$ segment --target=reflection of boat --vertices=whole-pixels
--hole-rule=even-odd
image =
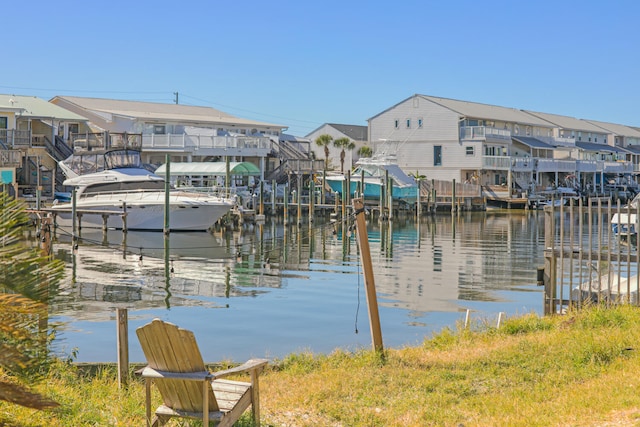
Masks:
[[[365,199],[379,199],[381,192],[381,186],[384,182],[386,175],[393,181],[393,199],[413,203],[417,200],[418,188],[415,180],[403,172],[396,162],[395,155],[384,154],[368,158],[362,158],[358,160],[356,169],[351,174],[349,191],[352,195],[358,191],[363,192]],[[326,175],[326,181],[333,191],[342,194],[343,190],[343,183],[346,179],[344,175]],[[359,188],[364,176],[364,190]]]
[[[103,215],[107,214],[107,227],[122,229],[124,225],[122,214],[126,213],[126,228],[133,230],[163,230],[165,218],[165,199],[168,198],[169,214],[169,228],[173,231],[203,231],[208,229],[234,206],[234,201],[226,198],[185,191],[172,190],[165,192],[165,180],[143,168],[140,161],[140,151],[128,149],[116,149],[104,153],[104,170],[97,172],[80,175],[66,180],[63,185],[76,187],[76,212],[81,214],[81,226],[103,228]],[[72,202],[55,204],[49,210],[56,215],[57,226],[71,227]]]

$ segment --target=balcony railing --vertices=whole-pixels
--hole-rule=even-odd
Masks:
[[[565,160],[522,157],[496,156],[483,156],[483,169],[488,170],[510,170],[513,172],[525,172],[548,173],[556,172],[567,173],[574,173],[578,172],[583,173],[615,173],[624,174],[638,172],[639,166],[627,161],[607,161],[585,160]]]
[[[0,145],[8,148],[23,147],[27,147],[37,146],[37,143],[34,144],[32,140],[32,135],[30,131],[17,130],[13,129],[0,129]]]
[[[512,158],[509,156],[483,156],[483,169],[506,170],[510,170],[512,163]]]
[[[511,140],[511,133],[509,130],[483,126],[468,126],[460,128],[460,140],[485,140],[488,138],[492,139],[507,140]]]
[[[182,149],[186,151],[194,151],[208,149],[230,149],[241,150],[245,149],[252,150],[263,150],[266,154],[270,148],[270,139],[266,137],[247,137],[225,136],[192,135],[182,134],[142,134],[142,150],[155,149]]]

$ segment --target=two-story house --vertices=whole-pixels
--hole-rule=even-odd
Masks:
[[[619,144],[635,145],[638,135],[632,128],[589,121],[558,115],[416,94],[369,119],[369,133],[371,144],[393,141],[396,145],[396,154],[399,166],[404,170],[424,175],[429,179],[475,183],[485,186],[505,186],[511,191],[533,191],[537,188],[551,185],[560,186],[569,184],[583,187],[589,184],[602,187],[610,175],[630,176],[636,168],[633,162],[638,156]]]
[[[201,162],[221,160],[229,157],[232,162],[245,161],[254,163],[264,173],[278,165],[267,166],[267,160],[272,151],[277,149],[278,138],[287,127],[283,125],[256,121],[237,117],[216,109],[208,107],[95,98],[56,96],[49,102],[85,117],[90,123],[94,130],[92,134],[75,133],[70,128],[68,132],[71,140],[90,144],[92,138],[100,138],[101,132],[132,135],[139,135],[141,139],[142,160],[146,163],[158,165],[164,163],[168,154],[172,162]]]
[[[86,118],[39,98],[31,96],[0,94],[0,166],[3,170],[3,184],[14,184],[14,193],[19,195],[41,193],[50,197],[55,190],[56,182],[65,178],[61,175],[56,175],[56,162],[65,158],[72,153],[61,136],[62,129],[73,125],[78,131],[87,129]]]
[[[324,148],[319,147],[315,141],[321,135],[325,134],[331,136],[333,142],[342,138],[346,138],[354,144],[353,150],[345,150],[344,165],[341,164],[341,156],[342,148],[334,146],[333,143],[328,146],[329,152],[327,170],[336,170],[350,170],[358,159],[357,150],[368,143],[368,127],[364,126],[345,124],[325,123],[308,134],[304,137],[310,140],[317,159],[324,159]]]

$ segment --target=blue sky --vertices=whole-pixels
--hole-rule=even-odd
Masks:
[[[462,1],[400,0],[394,2],[334,0],[314,1],[229,1],[211,0],[172,2],[139,0],[90,2],[66,0],[50,1],[35,0],[3,4],[2,25],[5,40],[0,61],[0,93],[37,96],[47,100],[56,95],[95,97],[171,103],[178,91],[180,104],[210,106],[240,117],[289,126],[288,132],[302,137],[325,123],[366,125],[368,119],[416,93],[639,126],[640,76],[640,2],[636,0],[584,1],[543,0],[526,2],[509,0]]]

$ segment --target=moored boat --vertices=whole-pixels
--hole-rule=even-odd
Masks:
[[[106,224],[107,228],[153,231],[164,230],[166,208],[168,206],[169,220],[169,230],[174,231],[205,231],[209,229],[234,206],[235,200],[225,197],[172,189],[165,192],[165,182],[163,178],[142,167],[140,160],[140,152],[132,149],[116,149],[104,152],[104,169],[98,172],[83,174],[66,180],[63,185],[75,187],[75,206],[76,214],[81,214],[81,227],[102,228]],[[60,227],[72,227],[72,215],[74,200],[66,203],[55,203],[49,210],[56,216],[56,225]]]
[[[398,200],[415,204],[418,192],[418,187],[415,179],[409,176],[402,171],[396,162],[395,156],[387,154],[366,158],[358,159],[357,166],[350,176],[350,186],[349,191],[352,195],[358,192],[362,193],[365,199],[379,199],[381,194],[381,187],[384,183],[386,177],[392,180],[393,186],[392,195],[394,200]],[[327,175],[326,181],[333,191],[342,194],[344,183],[347,178],[343,175]]]

